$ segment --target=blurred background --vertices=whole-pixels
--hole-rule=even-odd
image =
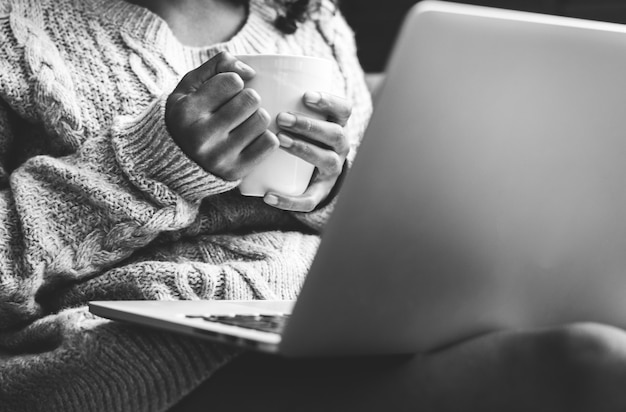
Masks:
[[[355,29],[361,63],[367,72],[380,72],[384,70],[385,64],[403,17],[410,7],[415,4],[417,0],[340,0],[341,8],[350,24]],[[458,0],[459,3],[473,4],[567,16],[621,23],[626,23],[626,0]]]

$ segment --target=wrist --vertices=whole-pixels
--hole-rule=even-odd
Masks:
[[[171,136],[166,126],[165,115],[166,97],[162,96],[156,100],[141,114],[135,118],[121,118],[116,124],[113,136],[113,143],[121,166],[131,181],[141,189],[160,196],[167,192],[173,192],[191,202],[198,202],[208,196],[228,191],[237,186],[238,181],[226,181],[206,171],[184,153]]]

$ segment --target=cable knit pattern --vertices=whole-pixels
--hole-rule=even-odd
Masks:
[[[324,57],[335,62],[333,90],[343,91],[355,106],[346,130],[353,149],[348,157],[351,162],[371,112],[371,102],[356,55],[353,33],[329,1],[293,35],[283,35],[272,26],[277,12],[261,0],[250,0],[247,22],[231,40],[206,47],[189,47],[180,43],[163,20],[146,9],[120,0],[0,0],[0,411],[163,411],[171,406],[239,352],[235,349],[164,333],[145,330],[100,319],[89,314],[85,306],[90,299],[295,299],[319,245],[319,234],[335,202],[311,213],[290,213],[270,207],[260,199],[240,196],[236,182],[226,181],[204,170],[182,152],[169,135],[164,120],[165,100],[182,76],[222,50],[235,54],[284,53]]]
[[[9,15],[11,28],[19,45],[24,48],[24,58],[27,72],[32,76],[30,80],[34,85],[33,92],[45,113],[46,124],[50,131],[62,137],[71,149],[77,149],[82,127],[77,101],[69,73],[57,49],[52,41],[44,32],[43,12],[36,2],[21,1],[14,3]]]

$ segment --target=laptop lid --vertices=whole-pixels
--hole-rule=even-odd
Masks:
[[[626,221],[626,26],[425,0],[409,13],[393,52],[373,116],[353,168],[350,173],[280,345],[282,352],[289,355],[398,353],[428,350],[478,333],[504,327],[528,327],[574,321],[597,321],[626,326],[625,275]]]

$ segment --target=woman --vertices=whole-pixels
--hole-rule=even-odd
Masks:
[[[0,13],[0,157],[2,169],[0,256],[0,411],[153,411],[189,407],[207,389],[209,397],[200,404],[243,407],[304,409],[305,404],[290,404],[285,396],[269,396],[248,374],[260,370],[272,390],[279,387],[318,408],[372,408],[393,400],[398,409],[513,410],[520,405],[542,410],[573,410],[589,399],[600,411],[605,398],[615,402],[616,384],[623,373],[618,362],[607,364],[619,350],[604,343],[623,339],[621,332],[598,326],[487,336],[426,357],[328,365],[338,377],[319,385],[300,384],[290,376],[319,376],[321,366],[242,356],[211,379],[207,379],[239,354],[235,349],[164,333],[142,330],[96,318],[86,311],[85,302],[96,299],[232,299],[295,298],[316,249],[318,233],[330,212],[339,178],[351,160],[372,108],[356,57],[352,33],[331,2],[284,2],[206,0],[126,2],[119,0],[1,0]],[[282,115],[282,131],[277,136],[266,130],[269,119],[255,95],[241,84],[255,73],[232,56],[249,53],[306,54],[335,61],[335,87],[345,98],[310,92],[304,101],[329,119],[317,122]],[[298,198],[269,194],[264,199],[244,198],[236,190],[240,177],[273,150],[286,150],[316,164],[316,173],[306,193]],[[605,378],[589,388],[585,379]],[[189,400],[179,400],[203,382]]]
[[[331,2],[285,5],[261,1],[153,1],[140,5],[117,0],[3,0],[0,9],[0,144],[2,175],[0,284],[0,410],[103,410],[165,410],[236,354],[229,348],[151,332],[140,332],[90,316],[84,305],[92,299],[294,299],[318,245],[318,232],[332,208],[333,191],[350,151],[358,142],[372,107],[356,57],[351,32]],[[312,92],[305,95],[305,104],[329,118],[326,122],[283,113],[278,119],[283,131],[277,136],[268,131],[269,116],[261,107],[257,94],[242,86],[255,72],[234,58],[233,54],[276,53],[318,56],[334,61],[333,89],[346,98]],[[240,180],[254,165],[274,150],[286,150],[316,165],[316,172],[305,195],[294,197],[269,194],[263,199],[243,197],[236,190]],[[351,116],[351,102],[359,102]]]

